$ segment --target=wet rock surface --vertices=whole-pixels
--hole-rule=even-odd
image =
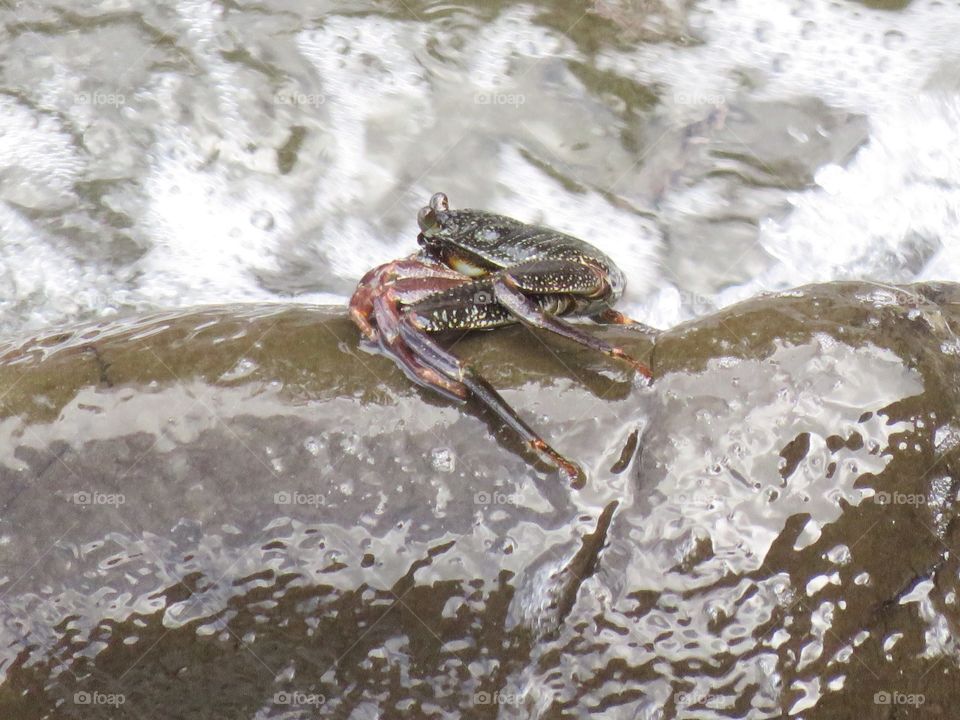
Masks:
[[[412,386],[388,360],[363,352],[341,309],[269,306],[208,308],[68,331],[0,348],[0,713],[3,717],[290,718],[462,717],[757,718],[950,717],[960,696],[956,646],[960,529],[957,518],[960,287],[944,283],[888,288],[846,282],[749,301],[652,339],[626,327],[595,330],[652,362],[658,381],[648,390],[607,359],[520,327],[451,340],[556,447],[584,465],[589,485],[573,492],[550,467],[534,464],[512,436],[474,406],[457,406]]]

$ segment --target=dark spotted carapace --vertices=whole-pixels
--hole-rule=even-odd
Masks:
[[[455,398],[475,397],[518,433],[529,446],[566,472],[578,485],[584,480],[581,469],[545,443],[477,372],[437,344],[429,334],[448,330],[487,329],[519,322],[551,332],[624,361],[649,380],[652,376],[649,368],[608,343],[560,319],[561,316],[586,316],[598,322],[631,323],[611,307],[625,289],[624,275],[606,255],[580,239],[544,227],[528,225],[504,216],[476,210],[450,210],[446,196],[438,192],[418,214],[420,253],[373,269],[363,277],[350,302],[351,317],[364,334],[418,383]]]
[[[588,316],[604,312],[621,297],[625,284],[623,273],[610,258],[589,244],[577,238],[543,226],[529,225],[503,215],[471,209],[449,210],[447,196],[438,192],[417,215],[421,232],[418,239],[425,255],[475,280],[470,286],[451,289],[418,305],[417,312],[424,330],[434,332],[446,329],[470,329],[491,328],[518,322],[518,318],[496,301],[493,274],[509,268],[513,275],[522,276],[524,293],[528,294],[542,312],[555,316],[575,315]]]

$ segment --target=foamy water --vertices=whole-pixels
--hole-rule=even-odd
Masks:
[[[658,41],[631,40],[629,12],[616,24],[592,14],[556,17],[533,5],[506,6],[498,12],[436,5],[401,14],[315,15],[269,3],[265,13],[226,13],[204,2],[163,3],[146,12],[143,26],[126,19],[80,25],[74,16],[40,8],[30,17],[8,13],[0,102],[0,330],[21,335],[61,323],[140,310],[232,301],[343,302],[365,269],[415,250],[416,211],[434,191],[446,191],[455,207],[482,207],[555,227],[590,240],[618,261],[630,280],[623,308],[648,324],[665,327],[763,291],[834,279],[867,278],[883,283],[929,279],[960,280],[958,234],[960,166],[960,76],[955,59],[960,7],[920,0],[895,13],[849,3],[712,0],[699,3]],[[23,22],[40,19],[56,29],[41,34]]]

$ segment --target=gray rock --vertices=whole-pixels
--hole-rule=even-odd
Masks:
[[[553,445],[584,465],[588,487],[574,492],[476,406],[457,406],[411,385],[389,360],[359,351],[357,335],[338,309],[265,306],[212,308],[71,330],[0,349],[0,681],[2,717],[292,718],[459,717],[884,717],[915,712],[947,717],[957,697],[957,477],[960,288],[943,284],[891,288],[834,283],[752,301],[650,339],[626,327],[597,329],[655,365],[656,384],[648,390],[607,359],[520,327],[465,336],[455,345]]]

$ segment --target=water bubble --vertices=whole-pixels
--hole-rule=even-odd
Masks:
[[[947,425],[937,428],[934,434],[934,444],[937,450],[944,452],[951,450],[960,443],[960,429],[951,425]]]
[[[356,433],[349,433],[340,440],[340,444],[345,453],[351,455],[357,455],[360,449],[360,436]]]
[[[893,659],[890,651],[903,636],[903,633],[895,632],[886,638],[883,643],[883,647],[888,661]]]
[[[454,471],[456,463],[455,455],[451,449],[447,448],[434,448],[431,452],[431,463],[434,469],[440,472],[444,472],[448,473]]]
[[[944,354],[953,355],[960,355],[960,339],[953,338],[955,339],[941,343],[941,350]]]
[[[265,210],[258,210],[253,213],[250,220],[251,224],[258,229],[264,231],[269,231],[273,229],[275,225],[274,219],[271,213]]]
[[[230,370],[221,375],[219,381],[233,381],[245,377],[258,368],[257,364],[253,361],[244,357]]]
[[[773,27],[772,23],[763,21],[763,22],[758,23],[755,29],[755,38],[762,43],[769,41]]]
[[[842,565],[849,563],[851,556],[850,550],[848,546],[844,544],[840,544],[830,550],[826,554],[827,559],[832,563]]]
[[[901,31],[892,30],[885,33],[883,37],[883,44],[886,49],[895,49],[900,47],[905,41],[905,36]]]

